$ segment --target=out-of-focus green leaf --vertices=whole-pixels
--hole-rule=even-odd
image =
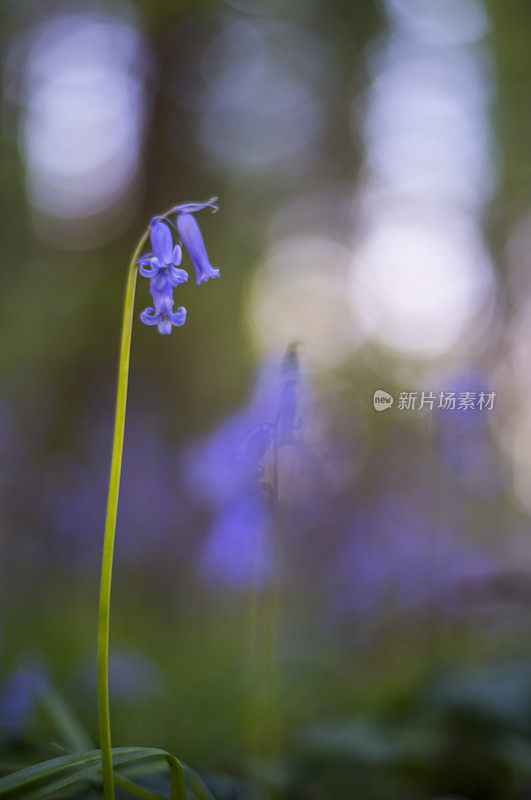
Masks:
[[[439,736],[433,731],[386,726],[370,720],[360,719],[338,721],[316,725],[307,730],[300,738],[300,744],[304,751],[313,753],[326,757],[354,759],[365,764],[380,765],[388,765],[412,759],[416,761],[430,758],[436,751],[439,744]]]
[[[85,751],[92,749],[94,745],[88,734],[71,709],[69,705],[64,699],[61,694],[54,689],[50,687],[40,696],[41,703],[55,727],[61,732],[65,739],[64,744],[69,750],[78,752]]]

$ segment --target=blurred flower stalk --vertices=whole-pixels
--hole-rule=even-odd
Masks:
[[[251,745],[261,759],[279,758],[282,747],[282,722],[280,717],[283,585],[284,581],[284,552],[286,527],[283,518],[280,496],[280,452],[284,446],[296,446],[301,438],[301,423],[299,401],[301,383],[297,345],[292,344],[288,348],[280,366],[274,371],[269,388],[274,405],[270,410],[272,417],[262,419],[247,436],[247,448],[254,456],[253,472],[255,481],[259,480],[268,510],[269,556],[269,581],[263,586],[260,569],[255,569],[249,606],[250,628],[250,721],[260,720],[255,736],[251,736]],[[254,561],[259,566],[259,556]]]
[[[201,552],[199,567],[205,586],[244,593],[247,597],[247,636],[244,641],[246,669],[245,728],[253,774],[263,785],[264,794],[268,793],[267,764],[278,760],[283,748],[281,657],[283,650],[283,626],[286,579],[286,545],[292,522],[294,496],[306,497],[309,476],[301,473],[301,461],[312,472],[304,434],[303,420],[307,401],[307,388],[300,369],[298,345],[291,344],[280,362],[262,364],[250,399],[243,408],[222,422],[218,428],[192,449],[183,461],[183,475],[192,493],[204,508],[205,503],[212,506],[213,515],[210,529]]]

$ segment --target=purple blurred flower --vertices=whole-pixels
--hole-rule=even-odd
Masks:
[[[299,371],[295,350],[290,349],[280,365],[266,362],[260,366],[251,397],[244,407],[224,420],[217,429],[192,447],[186,455],[183,465],[183,478],[187,483],[190,491],[200,501],[206,500],[214,505],[222,505],[236,497],[265,477],[270,464],[272,445],[275,441],[278,447],[297,444],[297,440],[302,438],[301,413],[306,400],[306,390]]]
[[[230,588],[246,588],[250,583],[261,588],[271,576],[273,558],[269,536],[270,516],[259,493],[248,493],[236,498],[223,509],[215,521],[208,536],[200,558],[200,570],[207,584],[213,583]]]
[[[190,451],[183,466],[183,476],[192,492],[199,501],[207,501],[214,509],[213,519],[200,559],[200,572],[207,581],[235,588],[243,588],[248,584],[264,585],[272,574],[270,531],[274,524],[273,499],[276,487],[273,476],[278,474],[278,455],[301,446],[301,415],[302,383],[295,346],[290,348],[280,365],[262,364],[251,398],[244,408],[223,422],[220,427]]]
[[[45,670],[40,666],[30,663],[26,663],[16,669],[6,678],[1,687],[0,694],[0,730],[9,736],[16,737],[22,735],[38,700],[40,695],[45,691],[48,685],[48,677]]]
[[[327,581],[336,609],[353,610],[363,614],[387,607],[390,602],[394,607],[407,606],[421,602],[437,603],[448,598],[448,592],[461,580],[472,574],[485,571],[489,566],[488,558],[460,540],[450,527],[435,523],[426,509],[422,508],[420,496],[406,499],[389,492],[363,504],[353,516],[346,540],[340,547],[328,570]]]

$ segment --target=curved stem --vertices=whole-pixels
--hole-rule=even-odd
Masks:
[[[148,228],[140,239],[129,264],[124,299],[118,372],[113,444],[108,493],[101,572],[98,627],[98,667],[97,672],[99,729],[102,763],[104,796],[105,800],[114,800],[114,786],[111,745],[108,674],[109,654],[109,629],[112,571],[115,533],[122,459],[127,397],[133,314],[137,274],[137,261],[150,232]]]

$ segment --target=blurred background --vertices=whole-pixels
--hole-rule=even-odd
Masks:
[[[112,619],[111,704],[115,744],[164,746],[199,769],[218,798],[252,797],[258,781],[274,796],[313,800],[510,799],[531,798],[531,225],[529,103],[531,6],[524,0],[138,0],[67,2],[60,0],[2,0],[2,42],[0,412],[0,760],[48,753],[62,713],[78,717],[96,740],[95,655],[98,577],[112,432],[117,352],[126,261],[151,216],[174,203],[219,196],[220,212],[196,215],[219,280],[178,287],[178,301],[189,309],[186,325],[163,338],[137,321],[150,298],[146,279],[139,278],[118,528]],[[378,388],[394,396],[394,406],[379,414],[372,403]],[[441,407],[440,395],[454,393],[455,409]]]

